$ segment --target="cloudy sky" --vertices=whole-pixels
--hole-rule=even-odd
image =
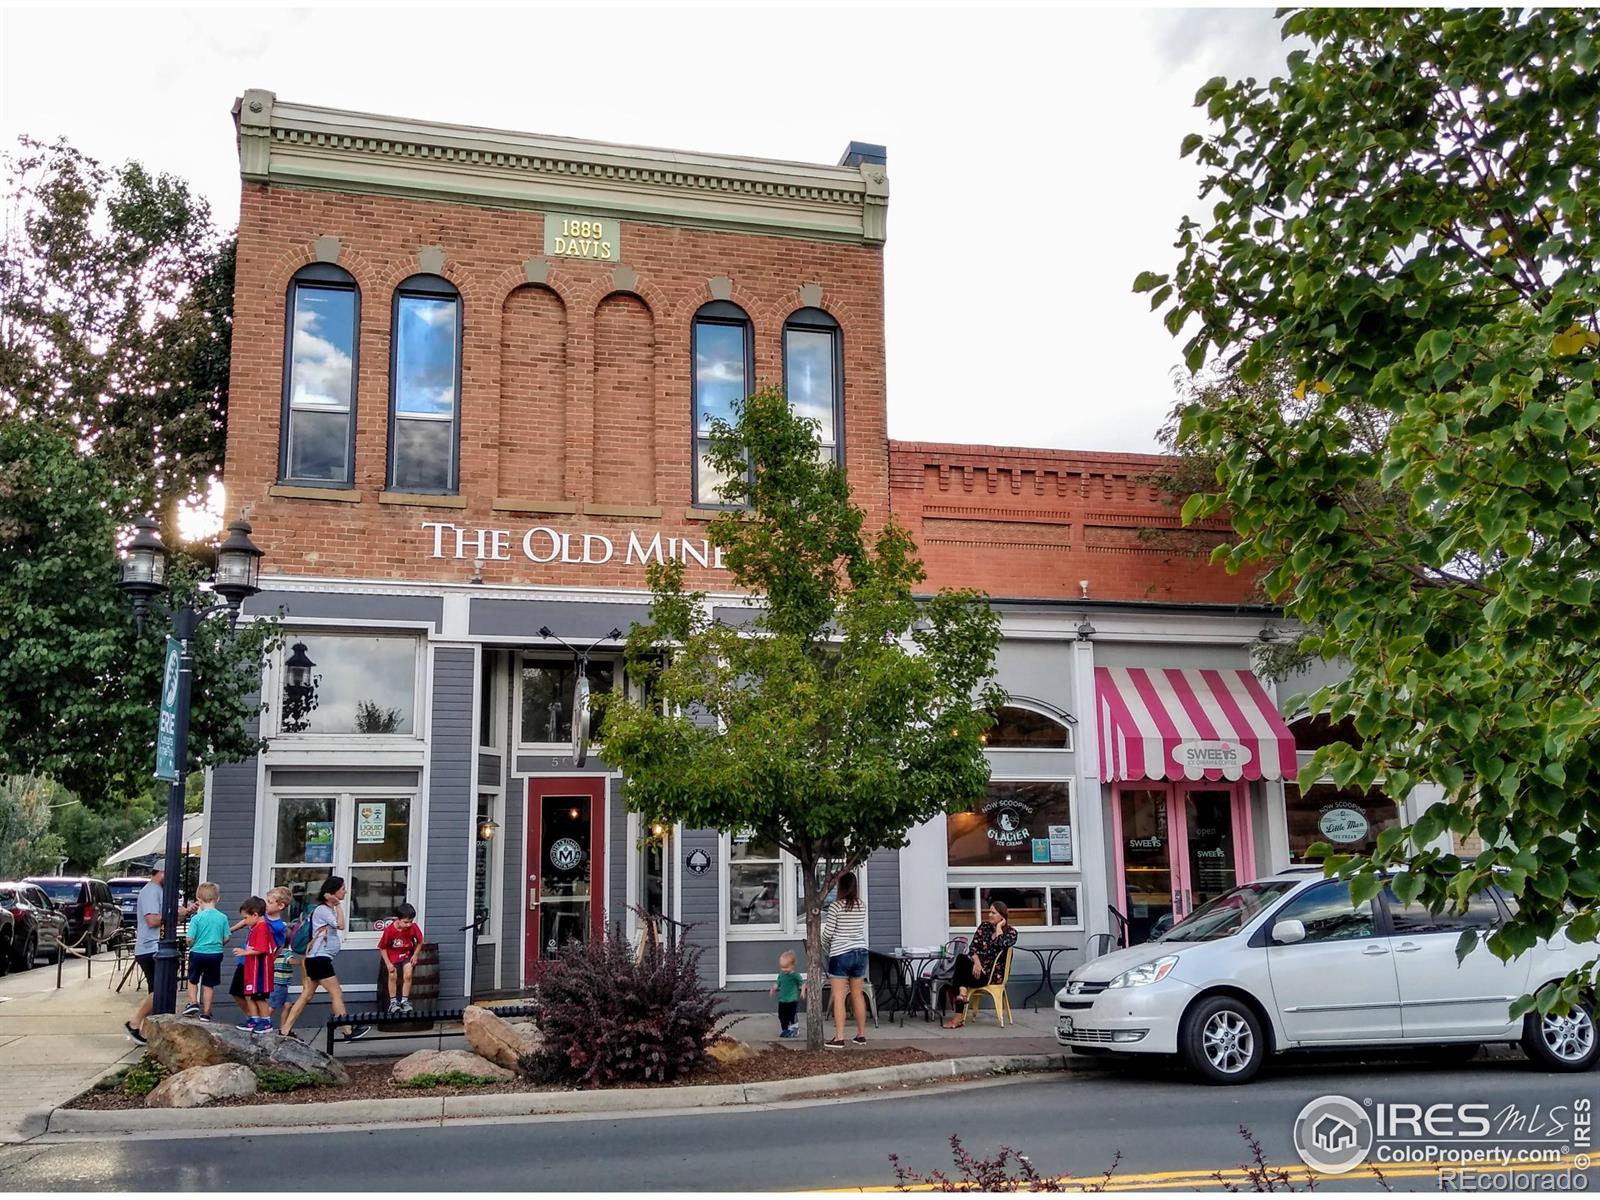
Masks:
[[[1183,134],[1202,127],[1192,94],[1212,74],[1269,76],[1282,68],[1283,50],[1270,9],[958,9],[745,6],[734,8],[410,8],[10,9],[0,13],[0,141],[61,135],[110,162],[133,158],[189,179],[230,223],[238,211],[238,174],[229,107],[246,87],[261,87],[298,102],[608,141],[833,163],[851,139],[887,145],[891,193],[886,269],[890,433],[894,438],[1147,451],[1172,400],[1177,346],[1129,286],[1138,270],[1170,268],[1175,224],[1196,206],[1196,170],[1176,157]]]

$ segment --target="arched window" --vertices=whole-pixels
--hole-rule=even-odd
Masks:
[[[804,308],[791,315],[785,323],[783,334],[785,394],[793,411],[816,422],[819,445],[827,458],[843,465],[843,362],[840,328],[832,316],[818,308]]]
[[[290,281],[286,307],[285,359],[281,424],[279,477],[284,482],[340,487],[352,487],[360,296],[354,277],[333,264],[319,263],[303,267]]]
[[[988,730],[985,736],[985,745],[990,749],[1067,750],[1072,749],[1070,724],[1035,709],[1013,705],[1008,705],[1001,708],[995,725]]]
[[[751,321],[742,309],[728,301],[715,301],[702,306],[695,315],[692,330],[692,354],[694,365],[694,457],[693,502],[700,506],[727,506],[717,491],[728,477],[712,468],[707,460],[711,422],[718,418],[731,423],[735,418],[734,406],[750,394],[754,372]]]
[[[460,401],[462,309],[460,294],[448,281],[435,275],[423,274],[410,277],[396,288],[392,318],[390,389],[390,445],[388,487],[401,492],[454,493],[458,486],[458,442]]]

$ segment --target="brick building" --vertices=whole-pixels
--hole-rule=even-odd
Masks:
[[[375,979],[377,934],[397,901],[410,899],[439,954],[444,997],[523,987],[554,946],[650,907],[694,926],[708,975],[727,987],[769,979],[778,947],[799,941],[796,870],[774,846],[706,829],[640,829],[605,762],[580,755],[579,675],[592,691],[626,687],[620,640],[648,611],[644,565],[665,556],[682,559],[713,607],[737,604],[705,533],[718,501],[700,452],[705,424],[760,382],[781,383],[845,465],[857,500],[877,522],[891,511],[920,538],[934,586],[978,586],[998,599],[1005,631],[1000,680],[1014,697],[989,742],[995,781],[979,811],[929,822],[904,849],[878,852],[863,871],[873,945],[932,944],[969,925],[987,896],[1009,897],[1033,945],[1063,946],[1073,962],[1119,909],[1142,932],[1220,884],[1282,864],[1289,856],[1282,775],[1294,773],[1294,746],[1251,669],[1249,648],[1274,612],[1253,602],[1248,582],[1206,565],[1208,530],[1185,531],[1148,477],[1159,458],[888,441],[883,342],[883,261],[888,189],[883,149],[851,142],[838,165],[813,165],[603,144],[314,108],[250,90],[235,108],[243,180],[226,472],[229,509],[248,514],[265,555],[264,589],[246,612],[283,613],[288,637],[264,673],[263,754],[209,775],[205,872],[231,896],[346,877],[350,928],[339,974],[358,1000]],[[1184,777],[1178,753],[1212,764]]]

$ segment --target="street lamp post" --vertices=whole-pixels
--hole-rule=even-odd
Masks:
[[[193,671],[192,640],[202,620],[217,613],[227,613],[230,630],[235,626],[243,600],[258,592],[259,562],[263,552],[250,540],[251,525],[241,518],[230,525],[228,537],[218,546],[212,589],[224,602],[200,607],[189,601],[171,610],[172,628],[161,700],[163,728],[158,739],[158,776],[169,780],[165,857],[167,877],[163,887],[162,934],[157,952],[152,993],[153,1013],[175,1013],[178,987],[178,900],[183,881],[182,858],[187,746]],[[135,521],[136,532],[122,560],[120,585],[130,597],[139,631],[153,600],[166,590],[167,552],[153,519],[144,515]],[[163,740],[171,746],[171,773],[161,770],[162,758],[159,747]]]

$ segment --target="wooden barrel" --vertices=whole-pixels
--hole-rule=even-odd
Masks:
[[[437,944],[424,942],[418,949],[413,970],[410,1000],[415,1010],[437,1009],[439,1000],[439,961]],[[433,1022],[424,1020],[380,1020],[380,1029],[402,1032],[423,1032],[433,1028]],[[387,964],[380,952],[377,979],[377,1009],[381,1012],[386,1011],[391,997],[389,992]]]

